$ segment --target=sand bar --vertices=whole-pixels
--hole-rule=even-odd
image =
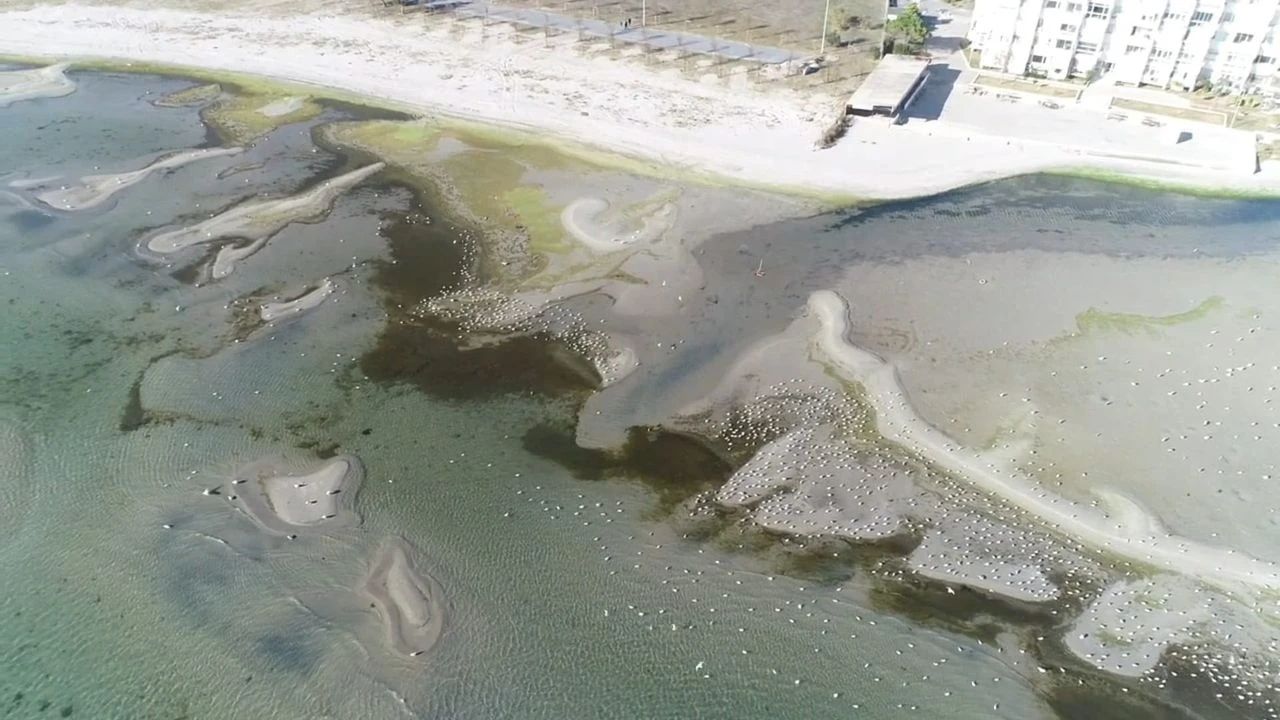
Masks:
[[[281,458],[264,458],[243,467],[234,474],[229,495],[259,525],[278,534],[293,535],[301,529],[350,525],[360,521],[350,508],[363,477],[363,469],[358,459],[349,455],[339,455],[306,472],[293,472]]]
[[[75,83],[64,75],[69,66],[66,62],[44,67],[0,73],[0,108],[22,101],[40,98],[60,97],[73,93],[76,88]]]
[[[446,606],[443,588],[433,577],[415,566],[413,548],[404,540],[396,539],[383,544],[376,553],[364,589],[372,600],[386,628],[388,642],[397,653],[415,658],[428,651],[438,642],[444,631],[446,619]]]
[[[240,245],[234,245],[230,244],[220,247],[212,264],[210,273],[211,279],[216,280],[224,279],[232,274],[237,263],[260,250],[265,244],[268,239],[264,237],[254,241]]]
[[[231,237],[259,240],[271,236],[290,223],[316,218],[326,214],[334,201],[342,193],[383,169],[385,164],[374,163],[323,182],[307,191],[284,198],[246,201],[200,223],[159,233],[146,241],[145,247],[153,253],[170,254],[197,245]]]
[[[142,181],[155,172],[179,167],[199,160],[238,154],[243,148],[202,148],[168,154],[141,169],[121,173],[84,176],[74,184],[36,194],[37,199],[48,206],[67,211],[78,211],[95,207],[103,203],[116,194]]]
[[[263,321],[270,322],[283,318],[294,317],[317,307],[330,295],[336,290],[336,286],[331,279],[325,278],[317,287],[289,301],[265,303],[260,306],[259,315]]]

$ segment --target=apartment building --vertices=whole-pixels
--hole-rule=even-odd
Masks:
[[[1280,0],[977,0],[970,35],[971,47],[980,53],[980,67],[1011,73],[1038,75],[1057,79],[1101,76],[1123,83],[1189,90],[1206,83],[1237,92],[1271,91],[1280,67],[1280,41],[1276,27],[1280,19]]]

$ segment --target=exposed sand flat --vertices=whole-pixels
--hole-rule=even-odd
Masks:
[[[168,154],[138,170],[112,174],[85,176],[75,184],[39,193],[36,197],[44,204],[61,210],[78,211],[98,206],[116,194],[140,182],[155,172],[179,167],[199,160],[238,154],[243,148],[202,148]]]
[[[404,540],[396,539],[384,543],[376,553],[364,589],[373,601],[386,629],[388,642],[395,652],[415,658],[430,650],[439,640],[445,630],[446,608],[444,590],[432,576],[415,567],[413,548]]]
[[[310,472],[291,473],[280,458],[267,458],[251,463],[236,472],[229,492],[224,491],[258,523],[267,529],[280,534],[291,535],[300,529],[324,525],[340,526],[357,523],[359,519],[350,508],[363,477],[363,469],[358,459],[348,454],[329,459]]]
[[[259,240],[269,237],[290,223],[321,217],[327,213],[333,202],[342,193],[383,169],[386,165],[380,161],[323,182],[311,189],[289,197],[265,200],[251,200],[235,206],[220,214],[194,225],[160,233],[150,238],[145,244],[148,250],[161,254],[172,254],[196,245],[232,237]]]
[[[886,438],[918,454],[970,484],[1024,510],[1058,532],[1097,551],[1158,569],[1184,574],[1229,591],[1239,591],[1258,601],[1256,590],[1280,591],[1280,568],[1237,551],[1205,545],[1160,531],[1157,520],[1137,517],[1143,512],[1136,504],[1113,500],[1112,505],[1122,509],[1115,517],[1106,516],[1042,490],[1005,463],[958,444],[922,419],[911,405],[892,365],[846,341],[846,305],[838,294],[822,290],[809,297],[809,310],[821,323],[812,340],[812,349],[838,373],[861,384],[874,411],[877,430]]]
[[[73,93],[76,88],[75,82],[66,77],[65,72],[69,66],[66,62],[44,67],[0,73],[0,107],[4,107],[20,101],[41,98],[61,97]]]
[[[278,319],[296,316],[317,307],[330,295],[336,290],[336,284],[329,278],[325,278],[319,286],[289,301],[265,303],[260,306],[259,313],[262,320],[266,322],[271,322]]]
[[[606,218],[611,204],[602,198],[589,197],[578,199],[565,207],[561,214],[561,221],[566,231],[581,244],[594,252],[607,253],[623,249],[629,246],[648,243],[658,238],[673,225],[675,209],[672,204],[665,204],[655,210],[644,215],[638,228],[624,228],[620,222]]]
[[[920,544],[907,559],[906,565],[921,576],[981,589],[1003,596],[1029,602],[1044,602],[1056,599],[1061,595],[1059,588],[1051,581],[1043,568],[1026,555],[1027,543],[1018,543],[1017,530],[1010,528],[998,528],[988,521],[970,518],[962,522],[963,532],[957,533],[954,528],[932,530],[925,533]],[[998,537],[1001,543],[979,542],[976,538]],[[985,526],[975,532],[974,523]]]

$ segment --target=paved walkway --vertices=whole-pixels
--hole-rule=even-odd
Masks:
[[[508,8],[483,2],[472,2],[455,8],[454,13],[466,17],[485,18],[490,21],[570,32],[627,43],[643,45],[656,50],[679,50],[683,52],[721,57],[732,60],[746,60],[768,65],[778,65],[806,59],[804,55],[780,48],[750,44],[690,33],[634,26],[625,29],[620,23],[594,19],[579,18],[537,10]]]

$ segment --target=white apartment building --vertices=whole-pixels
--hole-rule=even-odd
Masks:
[[[980,67],[1011,73],[1038,75],[1057,79],[1094,76],[1129,84],[1191,90],[1204,83],[1238,92],[1269,90],[1276,77],[1280,52],[1277,24],[1280,20],[1280,0],[977,0],[969,37],[972,48],[980,52]]]

